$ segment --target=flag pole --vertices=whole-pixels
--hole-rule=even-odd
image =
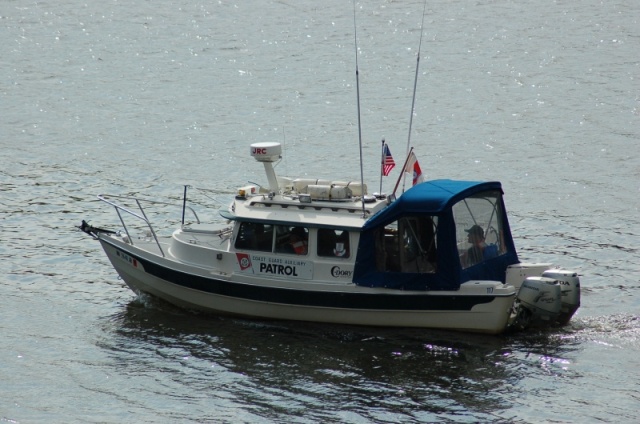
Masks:
[[[412,148],[411,146],[404,163],[402,170],[399,176],[393,191],[392,193],[394,196],[396,192],[400,183],[401,179],[404,179],[404,174],[406,171],[406,167],[409,160],[413,151],[413,146]],[[403,185],[403,192],[404,190],[404,183]]]
[[[381,157],[380,179],[380,188],[379,193],[382,193],[382,185],[384,172],[385,156],[385,148],[384,150],[385,143],[385,139],[383,138],[382,140]]]

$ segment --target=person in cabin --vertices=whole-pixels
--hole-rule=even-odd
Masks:
[[[293,227],[289,235],[288,247],[289,253],[294,253],[298,255],[306,255],[308,250],[308,237],[307,233],[303,227]]]
[[[462,264],[466,267],[479,263],[484,259],[484,251],[486,247],[484,231],[479,225],[473,225],[470,229],[466,230],[468,239],[467,240],[471,246],[462,257]]]

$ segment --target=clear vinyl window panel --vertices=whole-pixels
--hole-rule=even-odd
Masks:
[[[376,266],[378,271],[387,272],[435,273],[437,269],[437,226],[438,220],[437,216],[411,216],[402,218],[378,230],[375,237],[376,241]]]
[[[502,209],[501,192],[497,190],[492,190],[469,197],[453,205],[453,214],[456,232],[456,242],[461,265],[466,268],[506,253],[503,235],[503,218],[504,214]]]

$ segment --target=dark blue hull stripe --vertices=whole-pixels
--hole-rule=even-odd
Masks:
[[[397,294],[359,293],[334,291],[330,292],[296,289],[267,287],[227,281],[194,275],[168,268],[142,258],[126,250],[127,255],[131,256],[141,263],[147,273],[153,276],[176,285],[208,293],[242,299],[291,305],[351,309],[394,310],[419,311],[425,310],[448,311],[469,311],[473,306],[492,302],[497,297],[482,295],[478,296],[464,295],[448,296],[425,294],[402,295]],[[122,250],[106,241],[101,240],[117,249]]]

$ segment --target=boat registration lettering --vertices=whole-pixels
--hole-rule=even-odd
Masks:
[[[118,257],[132,265],[132,266],[137,268],[138,266],[138,260],[118,250],[116,250],[116,254]]]

